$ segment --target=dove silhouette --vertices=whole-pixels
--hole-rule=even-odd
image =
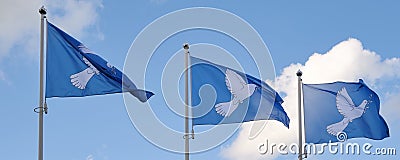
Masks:
[[[242,103],[242,102],[253,94],[257,86],[254,84],[247,84],[245,80],[239,75],[235,72],[231,70],[227,69],[225,75],[226,75],[225,79],[225,83],[228,89],[231,93],[233,96],[232,100],[228,102],[219,103],[215,105],[215,106],[217,113],[223,116],[228,117],[236,110],[240,103]]]

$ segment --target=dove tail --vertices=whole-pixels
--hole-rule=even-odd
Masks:
[[[225,102],[223,103],[219,103],[216,105],[215,106],[216,112],[221,115],[227,117],[229,117],[236,108],[237,108],[238,104],[236,103],[229,102]]]
[[[347,126],[350,121],[346,118],[345,117],[342,121],[332,124],[328,126],[327,126],[326,130],[327,128],[327,132],[335,136],[337,136],[338,133],[343,132],[343,131]]]

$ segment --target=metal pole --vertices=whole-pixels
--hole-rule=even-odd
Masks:
[[[190,44],[186,43],[182,46],[185,50],[185,136],[184,134],[185,142],[185,160],[189,160],[189,128],[188,123],[189,119],[188,115],[189,107],[188,109],[189,99],[189,95],[188,91],[189,87],[188,85],[189,73],[188,71],[189,67],[188,61],[189,57],[189,45]]]
[[[298,72],[296,74],[298,77],[298,110],[299,126],[299,152],[298,159],[301,160],[303,159],[303,149],[302,132],[302,115],[301,98],[301,92],[302,82],[301,75],[302,77],[302,73],[299,69]]]
[[[43,88],[44,90],[43,83],[43,76],[44,56],[44,20],[46,17],[46,10],[43,5],[39,10],[39,12],[41,15],[40,42],[40,80],[39,85],[40,89],[39,98],[39,108],[38,106],[39,112],[38,110],[39,116],[39,135],[38,140],[39,138],[38,147],[38,160],[43,160],[43,112],[45,111],[44,107],[43,98]]]

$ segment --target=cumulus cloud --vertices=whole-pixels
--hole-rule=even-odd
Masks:
[[[82,36],[89,27],[93,27],[98,20],[98,10],[102,8],[102,2],[99,0],[87,0],[83,1],[79,0],[55,0],[44,2],[41,0],[2,0],[0,3],[0,20],[2,23],[0,26],[0,59],[9,54],[11,49],[14,47],[22,47],[24,52],[29,53],[38,53],[39,38],[40,16],[37,10],[43,5],[45,5],[48,10],[48,15],[49,19],[66,30],[70,33],[77,37]],[[100,38],[102,37],[101,33],[98,33]]]
[[[4,71],[0,70],[0,83],[2,83],[8,85],[12,85],[13,83],[9,80]]]
[[[101,146],[96,149],[96,151],[90,154],[86,157],[86,160],[92,160],[96,159],[107,160],[109,159],[106,153],[107,153],[107,148],[109,147],[105,144],[102,144]]]
[[[151,3],[154,3],[159,5],[164,3],[168,0],[150,0]]]
[[[0,70],[0,81],[5,81],[6,79],[3,71]]]
[[[385,95],[385,98],[382,104],[382,108],[385,108],[382,112],[383,115],[388,117],[389,119],[395,121],[393,120],[400,119],[396,117],[398,117],[398,113],[400,112],[400,108],[398,107],[400,103],[400,92],[396,92],[398,93],[389,93]],[[399,89],[398,87],[395,88]]]
[[[48,11],[47,16],[49,20],[75,37],[80,38],[89,35],[88,32],[91,31],[91,36],[95,35],[95,38],[100,39],[104,39],[104,37],[96,25],[98,22],[99,11],[103,6],[101,0],[53,0],[45,2],[41,0],[2,0],[0,3],[0,19],[1,23],[0,28],[0,63],[2,63],[3,58],[6,57],[12,53],[15,54],[37,56],[39,46],[40,16],[37,10],[43,5],[45,5]],[[0,75],[0,81],[6,81],[4,71],[2,71]]]
[[[264,155],[260,155],[257,148],[268,139],[269,143],[282,143],[289,144],[298,142],[297,82],[297,77],[295,74],[300,68],[303,72],[302,78],[304,83],[325,83],[339,81],[357,81],[361,78],[365,80],[373,88],[378,88],[386,84],[376,83],[380,78],[390,79],[397,82],[400,78],[400,58],[382,59],[378,53],[365,49],[360,41],[353,38],[351,38],[336,45],[329,51],[323,54],[315,53],[303,64],[292,64],[284,68],[281,74],[274,81],[269,83],[279,92],[286,94],[283,105],[291,120],[290,129],[287,129],[278,122],[270,121],[259,136],[252,140],[248,140],[249,132],[251,127],[251,123],[246,123],[242,126],[237,138],[228,146],[222,149],[221,155],[226,158],[231,160],[250,159],[275,159],[279,154],[275,153],[271,156],[270,151]],[[391,110],[395,109],[395,104],[400,103],[399,98],[386,98],[391,101],[383,102],[386,108],[381,108],[381,112],[385,113]],[[389,95],[399,97],[400,93],[392,93]]]
[[[91,154],[87,156],[86,159],[87,160],[94,160],[94,158],[92,154]]]
[[[83,36],[85,36],[89,27],[91,27],[97,23],[99,14],[98,15],[98,11],[103,8],[102,1],[100,0],[88,0],[84,1],[80,0],[53,0],[48,2],[47,4],[50,14],[48,18],[56,23],[58,27],[62,28],[68,31],[68,33],[79,39]],[[101,39],[104,37],[99,31],[97,37]]]
[[[2,23],[0,26],[0,57],[5,56],[12,47],[17,44],[22,45],[28,42],[26,39],[34,38],[32,33],[38,32],[39,18],[38,10],[42,2],[38,0],[27,1],[21,0],[4,0],[0,2],[0,20]]]

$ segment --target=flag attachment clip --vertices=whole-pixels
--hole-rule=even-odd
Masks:
[[[40,113],[42,108],[43,108],[42,113],[43,111],[46,115],[48,113],[48,109],[46,101],[45,101],[43,105],[45,107],[38,107],[34,108],[34,112],[36,113]]]

